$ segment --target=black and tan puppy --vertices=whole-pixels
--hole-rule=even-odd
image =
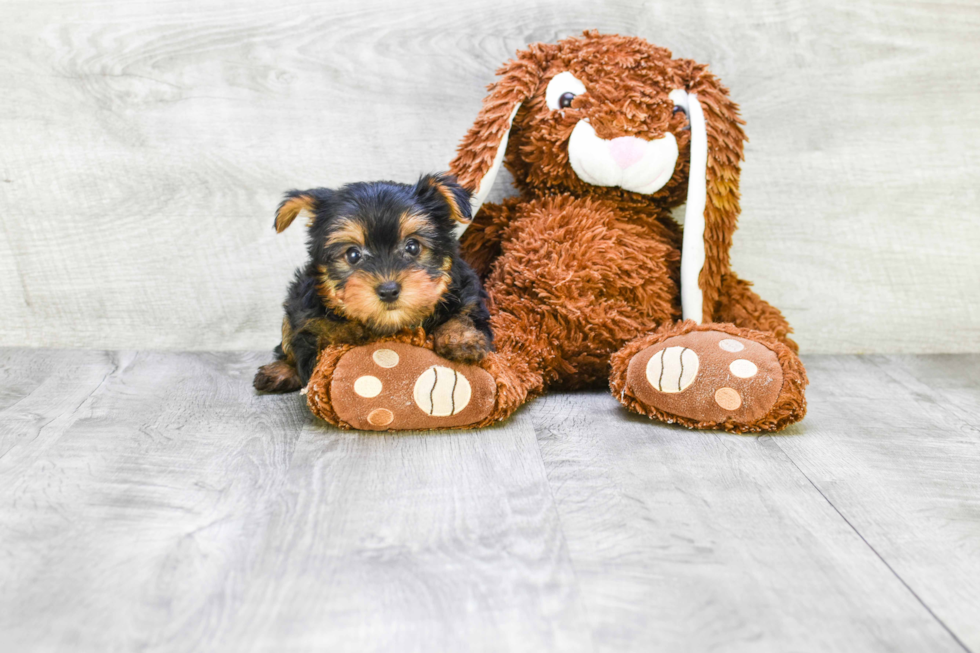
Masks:
[[[262,392],[292,392],[306,386],[321,350],[329,344],[360,344],[419,325],[434,336],[435,353],[453,361],[473,363],[481,360],[491,348],[492,339],[484,292],[475,273],[460,257],[454,227],[470,220],[470,194],[448,176],[426,175],[415,186],[391,182],[354,183],[333,191],[325,188],[289,192],[277,211],[275,229],[282,233],[303,210],[309,214],[309,261],[297,271],[286,298],[281,343],[275,350],[277,360],[258,369],[253,386]]]

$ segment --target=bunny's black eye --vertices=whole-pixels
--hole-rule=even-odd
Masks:
[[[345,253],[345,257],[348,264],[352,266],[357,264],[361,260],[362,256],[361,251],[356,247],[350,247]]]
[[[554,76],[548,84],[545,94],[545,99],[547,107],[553,111],[559,111],[570,107],[574,98],[587,92],[583,83],[579,80],[569,71],[564,71]]]
[[[413,257],[418,256],[421,250],[421,245],[417,240],[413,238],[406,241],[405,246],[405,250],[408,255]]]
[[[681,105],[675,105],[673,108],[673,114],[676,115],[679,113],[685,117],[686,121],[685,126],[680,129],[684,131],[690,130],[691,127],[687,109]]]

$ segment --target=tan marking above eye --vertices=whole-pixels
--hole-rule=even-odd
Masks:
[[[432,226],[427,216],[417,213],[407,212],[400,216],[399,233],[400,240],[405,240],[410,236],[431,230]]]
[[[365,233],[362,225],[351,220],[346,220],[339,227],[332,230],[327,237],[325,243],[328,246],[340,243],[348,243],[355,245],[363,246],[365,242]]]

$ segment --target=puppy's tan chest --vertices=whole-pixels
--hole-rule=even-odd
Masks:
[[[310,319],[304,325],[302,330],[317,336],[318,345],[320,349],[329,345],[340,344],[360,345],[370,341],[373,335],[363,324],[352,321],[340,322],[324,318]]]

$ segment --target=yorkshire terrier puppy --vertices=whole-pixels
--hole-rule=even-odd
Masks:
[[[275,348],[276,361],[259,368],[252,385],[261,392],[293,392],[307,385],[322,349],[331,344],[361,344],[419,325],[433,335],[435,352],[446,359],[468,363],[480,362],[493,345],[484,291],[476,274],[461,258],[454,226],[470,222],[470,194],[450,176],[425,175],[414,186],[391,182],[354,183],[335,190],[323,188],[289,192],[276,213],[275,230],[282,233],[303,210],[309,214],[308,262],[297,270],[285,302],[281,344]]]

